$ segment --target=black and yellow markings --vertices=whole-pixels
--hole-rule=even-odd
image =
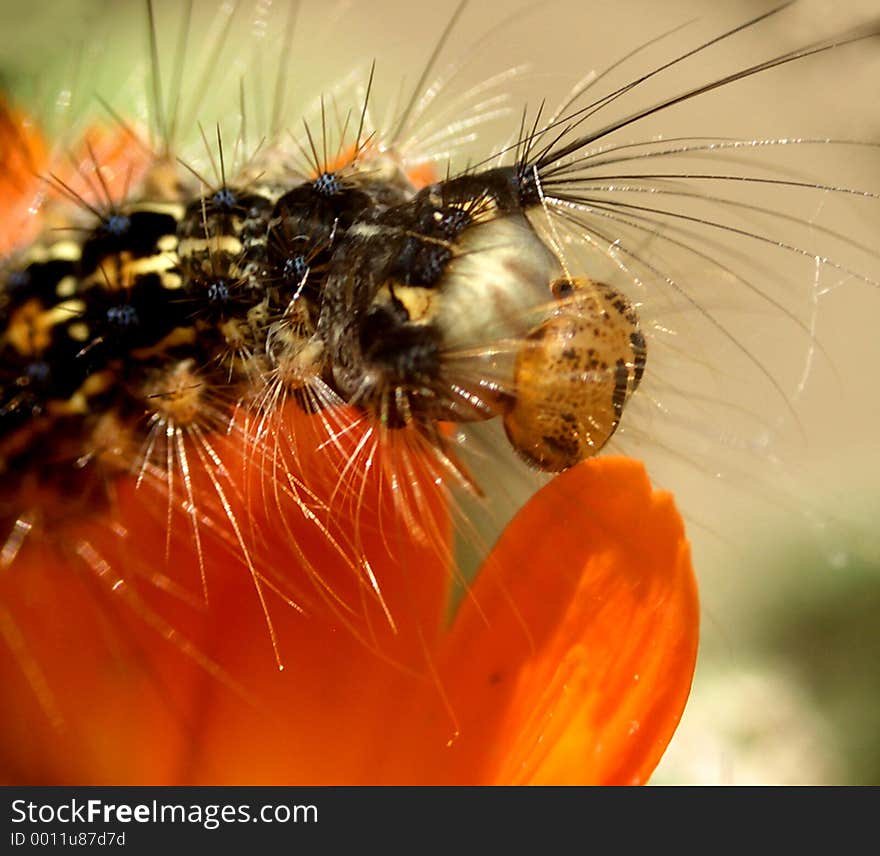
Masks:
[[[468,173],[415,190],[389,155],[376,154],[375,170],[364,164],[304,181],[278,174],[269,182],[221,186],[198,193],[182,178],[162,185],[179,193],[160,193],[151,175],[140,198],[120,206],[79,237],[35,244],[0,276],[0,439],[6,465],[51,441],[54,419],[66,434],[62,447],[83,459],[114,445],[96,435],[117,429],[137,438],[152,418],[177,427],[196,425],[206,412],[209,391],[223,387],[223,401],[260,402],[266,387],[276,382],[296,391],[318,383],[321,402],[337,398],[371,412],[384,426],[503,417],[509,439],[525,459],[545,469],[562,469],[601,448],[615,429],[645,366],[645,346],[634,308],[616,291],[591,280],[563,278],[561,260],[528,220],[541,195],[522,167],[507,167]]]

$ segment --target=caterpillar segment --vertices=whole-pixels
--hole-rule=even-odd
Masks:
[[[521,165],[469,173],[417,189],[380,153],[376,164],[324,171],[308,181],[232,181],[199,190],[182,174],[179,198],[136,196],[86,228],[39,241],[2,275],[0,448],[5,472],[32,472],[31,459],[53,449],[45,477],[60,479],[59,470],[125,458],[101,453],[111,427],[145,436],[157,421],[184,427],[200,423],[208,400],[236,405],[267,401],[266,388],[279,383],[312,411],[333,401],[359,408],[387,428],[413,427],[442,447],[437,424],[502,419],[511,444],[528,463],[550,472],[564,469],[600,450],[614,431],[644,369],[645,347],[633,306],[610,286],[565,276],[561,260],[533,226],[529,216],[540,204],[533,173]],[[322,395],[302,394],[319,385]]]

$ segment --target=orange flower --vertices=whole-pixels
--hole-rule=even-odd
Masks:
[[[70,161],[62,166],[60,180],[48,176],[49,151],[43,136],[32,121],[20,111],[5,102],[0,95],[0,225],[0,253],[7,253],[35,238],[40,229],[51,223],[53,202],[64,198],[68,203],[75,195],[91,206],[106,207],[109,198],[116,199],[144,172],[148,164],[146,149],[136,146],[128,132],[102,130],[96,127],[86,133],[74,157],[67,151]],[[41,209],[42,218],[34,217],[36,209]]]
[[[680,718],[692,681],[699,629],[696,588],[682,523],[669,494],[653,492],[641,464],[620,457],[589,461],[556,478],[532,498],[503,533],[452,618],[447,619],[454,580],[449,515],[433,467],[400,449],[375,447],[370,472],[340,481],[340,471],[369,437],[370,426],[353,424],[328,454],[323,416],[308,415],[289,404],[255,453],[251,429],[185,440],[192,478],[186,488],[117,478],[106,507],[90,494],[77,501],[35,488],[20,507],[46,512],[13,532],[0,556],[0,679],[7,695],[0,712],[0,780],[5,784],[564,784],[645,782],[656,766]]]
[[[674,731],[689,692],[697,645],[698,614],[695,585],[681,522],[669,495],[652,492],[641,465],[621,457],[585,463],[555,479],[529,502],[504,533],[448,628],[443,623],[450,576],[434,550],[414,545],[378,564],[377,548],[370,548],[397,631],[378,646],[385,657],[326,614],[302,615],[288,607],[270,610],[285,669],[279,672],[268,647],[266,623],[250,577],[208,548],[210,605],[195,617],[156,621],[154,608],[144,605],[138,621],[122,588],[134,586],[127,573],[117,576],[121,560],[108,561],[106,581],[60,560],[47,539],[29,544],[2,579],[2,679],[9,701],[0,713],[0,767],[8,783],[235,783],[636,783],[646,781]],[[123,498],[117,515],[145,552],[158,536]],[[101,532],[82,523],[76,532],[81,543],[101,544]],[[174,566],[187,571],[177,551]]]

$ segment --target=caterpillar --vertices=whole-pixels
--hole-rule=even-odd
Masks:
[[[871,145],[825,135],[735,136],[704,121],[692,132],[681,112],[785,73],[865,51],[877,34],[869,25],[734,64],[723,55],[777,22],[796,20],[801,4],[783,4],[723,24],[678,21],[622,48],[553,103],[510,104],[522,70],[509,68],[454,95],[448,91],[474,58],[444,67],[442,53],[471,10],[452,8],[412,87],[379,119],[381,54],[295,109],[288,103],[301,78],[293,73],[301,10],[268,4],[186,5],[182,12],[147,2],[146,61],[138,64],[144,119],[103,91],[96,97],[104,128],[83,135],[80,115],[44,163],[11,99],[3,108],[5,159],[29,162],[22,224],[11,222],[0,277],[0,452],[4,574],[27,589],[30,604],[58,572],[82,577],[85,602],[125,604],[141,648],[159,631],[172,650],[238,693],[241,678],[218,668],[196,618],[234,591],[224,577],[244,578],[265,622],[266,655],[280,668],[287,659],[277,613],[328,622],[409,670],[404,639],[424,632],[413,592],[388,593],[387,574],[416,575],[422,562],[438,561],[465,586],[461,544],[488,550],[473,509],[505,505],[503,474],[533,486],[618,443],[640,450],[674,426],[688,448],[668,452],[712,468],[696,447],[742,417],[753,437],[779,419],[797,422],[789,390],[802,365],[778,371],[757,327],[736,317],[736,306],[779,318],[813,360],[817,295],[842,285],[874,291],[879,282],[874,248],[820,216],[823,206],[858,205],[862,236],[877,224],[877,193],[814,171],[803,152],[841,159],[873,154]],[[58,706],[13,597],[2,608],[7,648],[45,716],[60,717]],[[320,10],[318,17],[336,38],[344,21]],[[718,53],[727,70],[706,73],[700,62]],[[250,28],[251,53],[239,46],[237,32]],[[263,62],[275,53],[278,69],[266,76]],[[712,301],[735,304],[729,320]]]

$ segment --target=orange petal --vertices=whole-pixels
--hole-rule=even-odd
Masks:
[[[30,504],[47,512],[60,501],[63,514],[57,530],[32,532],[0,578],[0,679],[17,704],[0,707],[0,781],[23,784],[117,784],[349,782],[358,780],[373,749],[370,738],[384,729],[385,701],[420,684],[427,656],[439,639],[449,573],[447,561],[434,543],[420,542],[400,520],[380,486],[380,457],[354,498],[340,491],[328,530],[347,551],[356,509],[359,518],[358,557],[369,559],[397,629],[393,633],[359,571],[284,492],[277,503],[271,488],[290,474],[326,501],[338,482],[336,452],[318,449],[320,419],[291,406],[284,415],[284,435],[297,438],[297,453],[276,458],[270,445],[266,470],[241,434],[209,437],[212,450],[225,466],[209,473],[190,448],[190,484],[203,520],[200,538],[209,602],[202,602],[198,553],[182,487],[178,482],[176,506],[169,511],[164,494],[126,477],[114,482],[112,511],[81,513],[70,498],[32,495]],[[426,489],[422,515],[434,517],[439,537],[450,535],[445,510],[431,490],[436,474],[416,467],[410,475]],[[313,573],[355,610],[350,614],[328,608]],[[339,443],[358,445],[366,423],[343,434]],[[232,520],[248,546],[252,574],[238,544]],[[284,669],[279,671],[273,652],[270,622]],[[288,594],[306,608],[302,615],[283,600]],[[223,486],[225,503],[222,509],[211,479]],[[259,469],[270,481],[264,494]],[[166,548],[169,513],[172,540]]]
[[[536,784],[640,783],[646,780],[658,762],[681,716],[690,688],[696,658],[699,618],[696,587],[683,526],[669,494],[652,491],[642,465],[620,457],[589,461],[556,478],[526,505],[503,535],[462,606],[448,640],[440,671],[460,734],[445,748],[452,731],[448,717],[421,701],[412,703],[412,718],[423,713],[401,756],[419,752],[420,776],[435,783]],[[389,776],[402,782],[409,774],[400,765]]]
[[[47,153],[45,144],[36,128],[21,113],[7,105],[0,97],[0,199],[0,253],[5,253],[35,233],[34,218],[29,216],[29,209],[36,203],[42,186],[37,174],[46,165]]]
[[[87,565],[41,538],[26,543],[10,566],[0,574],[0,677],[8,702],[0,710],[0,779],[6,784],[164,784],[173,779],[186,757],[198,721],[195,691],[206,676],[196,663],[162,635],[180,624],[151,624],[156,617],[142,604],[132,610],[135,588],[119,575],[120,568],[108,567],[103,576],[91,572]]]
[[[390,746],[383,738],[397,706],[425,683],[426,663],[439,639],[449,573],[448,562],[436,540],[420,540],[395,506],[382,459],[397,451],[389,445],[374,450],[369,469],[360,461],[353,480],[333,498],[332,533],[340,542],[355,535],[359,556],[368,559],[395,627],[393,633],[363,577],[354,588],[355,575],[321,539],[320,532],[303,524],[295,503],[263,502],[258,491],[251,491],[250,515],[271,534],[276,562],[290,562],[289,574],[298,574],[284,531],[298,532],[297,545],[313,558],[314,571],[349,605],[364,612],[350,614],[350,627],[331,611],[307,606],[305,615],[276,610],[273,614],[284,670],[280,672],[266,650],[266,626],[244,575],[227,575],[223,589],[210,605],[214,620],[226,630],[219,634],[211,656],[244,686],[246,700],[216,683],[205,689],[204,718],[190,781],[239,784],[351,784],[374,780],[371,758]],[[310,417],[292,408],[286,417],[298,450],[269,458],[281,468],[269,471],[270,482],[284,481],[284,472],[294,472],[319,496],[329,501],[339,483],[339,469],[375,428],[367,422],[338,436],[339,449],[327,447],[320,416]],[[449,543],[448,515],[433,487],[437,475],[411,458],[408,470],[400,461],[388,466],[425,492],[419,522],[433,516],[439,540]]]
[[[130,191],[141,181],[151,165],[163,163],[154,157],[141,138],[147,136],[130,127],[113,126],[108,128],[95,125],[86,130],[70,163],[61,163],[57,175],[83,199],[100,210],[104,210],[111,201],[118,204],[126,201]]]
[[[431,162],[413,164],[406,171],[407,178],[416,188],[421,189],[438,180],[436,165]],[[329,172],[341,170],[353,162],[359,150],[353,144],[327,163],[326,168]],[[361,142],[361,151],[371,148],[368,144]]]

